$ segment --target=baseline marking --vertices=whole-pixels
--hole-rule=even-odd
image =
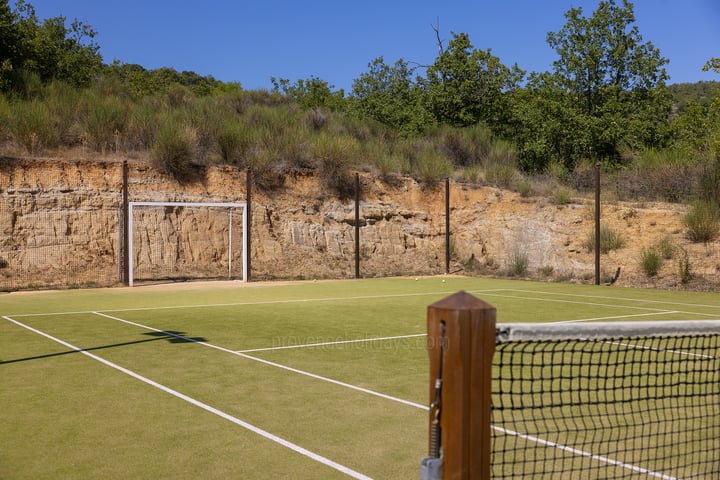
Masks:
[[[53,336],[17,321],[10,317],[4,315],[2,318],[30,331],[56,342],[116,370],[198,407],[255,433],[269,440],[345,474],[359,480],[372,480],[367,476],[293,443],[220,410],[132,371]]]

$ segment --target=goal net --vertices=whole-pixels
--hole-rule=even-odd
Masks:
[[[226,278],[247,280],[247,254],[245,250],[247,229],[246,203],[150,202],[128,202],[128,217],[129,285],[139,281],[169,280],[210,279]]]

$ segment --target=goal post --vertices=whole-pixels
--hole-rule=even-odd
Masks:
[[[179,278],[234,278],[237,274],[237,263],[241,263],[242,280],[247,281],[247,243],[248,227],[246,202],[128,202],[128,285],[132,286],[138,278],[138,270],[149,280]],[[242,221],[237,223],[236,214],[241,213]]]

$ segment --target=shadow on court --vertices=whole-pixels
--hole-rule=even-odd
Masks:
[[[141,340],[113,344],[60,352],[30,357],[8,360],[0,360],[0,365],[35,360],[44,359],[66,355],[120,347],[164,340],[174,344],[179,344],[205,342],[208,341],[202,337],[189,337],[183,332],[169,331],[143,333],[144,336],[153,337]]]

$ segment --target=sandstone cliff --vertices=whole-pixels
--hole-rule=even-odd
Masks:
[[[110,161],[72,161],[0,158],[0,289],[118,284],[122,211],[122,162]],[[504,275],[520,261],[526,262],[522,275],[567,281],[593,281],[594,257],[584,245],[594,225],[592,200],[579,198],[567,205],[554,205],[542,197],[523,198],[513,192],[452,182],[450,192],[452,273]],[[354,201],[339,201],[311,174],[287,176],[282,189],[252,192],[252,279],[295,278],[341,278],[354,276]],[[369,174],[362,174],[360,246],[362,276],[439,274],[445,272],[445,185],[429,189],[406,177],[389,184]],[[136,218],[134,261],[138,277],[236,277],[241,274],[242,225],[237,211],[229,222],[227,210],[219,212],[166,208],[146,212]],[[687,242],[682,222],[685,206],[654,203],[626,203],[605,201],[602,218],[626,239],[624,248],[602,256],[604,280],[622,266],[618,285],[679,287],[677,258],[665,261],[658,277],[647,278],[639,268],[640,252],[663,239],[688,252],[695,277],[716,282],[720,265],[715,244],[698,245]],[[238,202],[246,200],[244,171],[229,167],[210,167],[199,172],[197,180],[181,185],[144,162],[130,162],[129,190],[131,201]]]

